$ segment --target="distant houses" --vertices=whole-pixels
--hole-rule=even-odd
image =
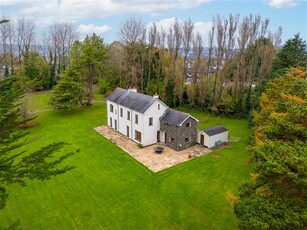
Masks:
[[[185,149],[198,143],[209,148],[220,142],[228,142],[228,130],[219,126],[207,130],[197,131],[198,120],[189,114],[176,111],[171,109],[158,98],[158,96],[150,96],[139,93],[134,89],[127,90],[121,88],[117,88],[106,98],[107,102],[107,122],[108,126],[119,132],[142,146],[147,146],[160,142],[164,143],[169,147],[177,151]],[[222,132],[223,130],[227,130],[227,132]]]

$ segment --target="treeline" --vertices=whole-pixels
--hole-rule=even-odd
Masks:
[[[29,89],[36,90],[49,89],[60,83],[61,79],[63,84],[57,87],[52,100],[55,108],[67,108],[80,104],[91,104],[93,93],[93,84],[98,83],[101,94],[107,94],[117,87],[130,88],[134,87],[140,92],[151,95],[158,93],[162,100],[172,107],[183,106],[195,107],[221,114],[239,117],[247,117],[252,110],[259,107],[259,98],[269,80],[274,78],[276,70],[289,67],[289,62],[280,63],[281,57],[277,58],[278,48],[281,43],[281,27],[275,33],[269,32],[269,19],[262,19],[260,15],[252,15],[240,19],[239,15],[230,14],[226,19],[218,15],[212,18],[211,27],[208,37],[203,37],[200,33],[195,31],[194,23],[189,19],[183,22],[176,19],[167,29],[159,27],[154,23],[148,26],[139,18],[130,18],[121,23],[119,30],[119,40],[109,45],[105,44],[102,38],[94,34],[83,41],[78,41],[78,32],[72,24],[66,23],[56,23],[47,29],[40,43],[44,49],[39,51],[34,31],[35,27],[34,23],[23,18],[1,24],[2,50],[0,62],[5,70],[3,75],[15,74],[24,77],[25,81],[29,83]],[[289,44],[286,52],[299,52],[303,54],[291,66],[306,66],[306,51]],[[299,46],[304,46],[304,42],[297,34],[292,42]],[[17,43],[18,53],[14,53],[13,45]],[[293,57],[286,54],[285,58]]]
[[[197,107],[217,113],[242,117],[246,117],[251,109],[257,104],[254,97],[258,98],[264,82],[269,78],[273,59],[277,49],[280,44],[281,28],[273,35],[268,29],[269,19],[262,20],[260,15],[244,17],[241,21],[239,15],[230,14],[228,18],[223,18],[218,15],[212,18],[211,28],[208,37],[202,37],[199,32],[194,32],[194,24],[189,20],[182,22],[176,19],[167,31],[153,23],[147,30],[141,19],[131,18],[122,23],[119,32],[121,43],[115,42],[110,45],[110,64],[113,73],[107,81],[113,86],[130,87],[136,87],[139,91],[149,94],[158,93],[169,106],[186,106]],[[205,46],[207,49],[207,55],[203,55]]]
[[[62,22],[56,23],[48,27],[41,35],[41,39],[38,39],[35,23],[32,21],[23,17],[20,17],[15,20],[11,20],[8,18],[0,24],[0,43],[1,47],[0,58],[0,77],[6,77],[10,75],[22,76],[29,89],[34,91],[41,90],[50,89],[57,84],[57,78],[69,65],[69,56],[71,48],[74,42],[78,40],[79,34],[73,24]]]

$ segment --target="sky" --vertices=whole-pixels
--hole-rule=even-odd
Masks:
[[[307,0],[209,0],[125,0],[0,0],[0,18],[8,18],[13,19],[22,16],[34,21],[36,25],[36,32],[38,36],[47,31],[49,26],[57,22],[66,22],[73,23],[79,31],[81,39],[88,35],[95,33],[103,38],[108,45],[119,38],[118,32],[121,24],[130,17],[141,18],[143,22],[149,25],[153,22],[166,29],[173,23],[176,17],[180,21],[185,21],[190,18],[194,25],[195,30],[205,37],[204,41],[207,41],[207,34],[210,29],[212,16],[219,14],[221,16],[227,18],[230,13],[240,15],[240,19],[251,14],[255,15],[259,14],[262,19],[269,18],[270,22],[269,30],[274,33],[280,25],[283,29],[282,38],[282,43],[291,38],[299,32],[301,37],[306,41],[307,27]]]

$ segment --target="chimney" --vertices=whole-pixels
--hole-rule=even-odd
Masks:
[[[135,88],[129,88],[128,91],[133,92],[137,92],[137,89]]]
[[[159,96],[156,92],[153,96],[153,98],[158,99],[159,99]]]

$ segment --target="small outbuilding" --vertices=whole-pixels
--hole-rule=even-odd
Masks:
[[[228,143],[228,129],[221,125],[213,127],[204,130],[198,131],[197,138],[197,143],[204,146],[208,148],[212,148],[213,147],[218,146],[224,143]]]

